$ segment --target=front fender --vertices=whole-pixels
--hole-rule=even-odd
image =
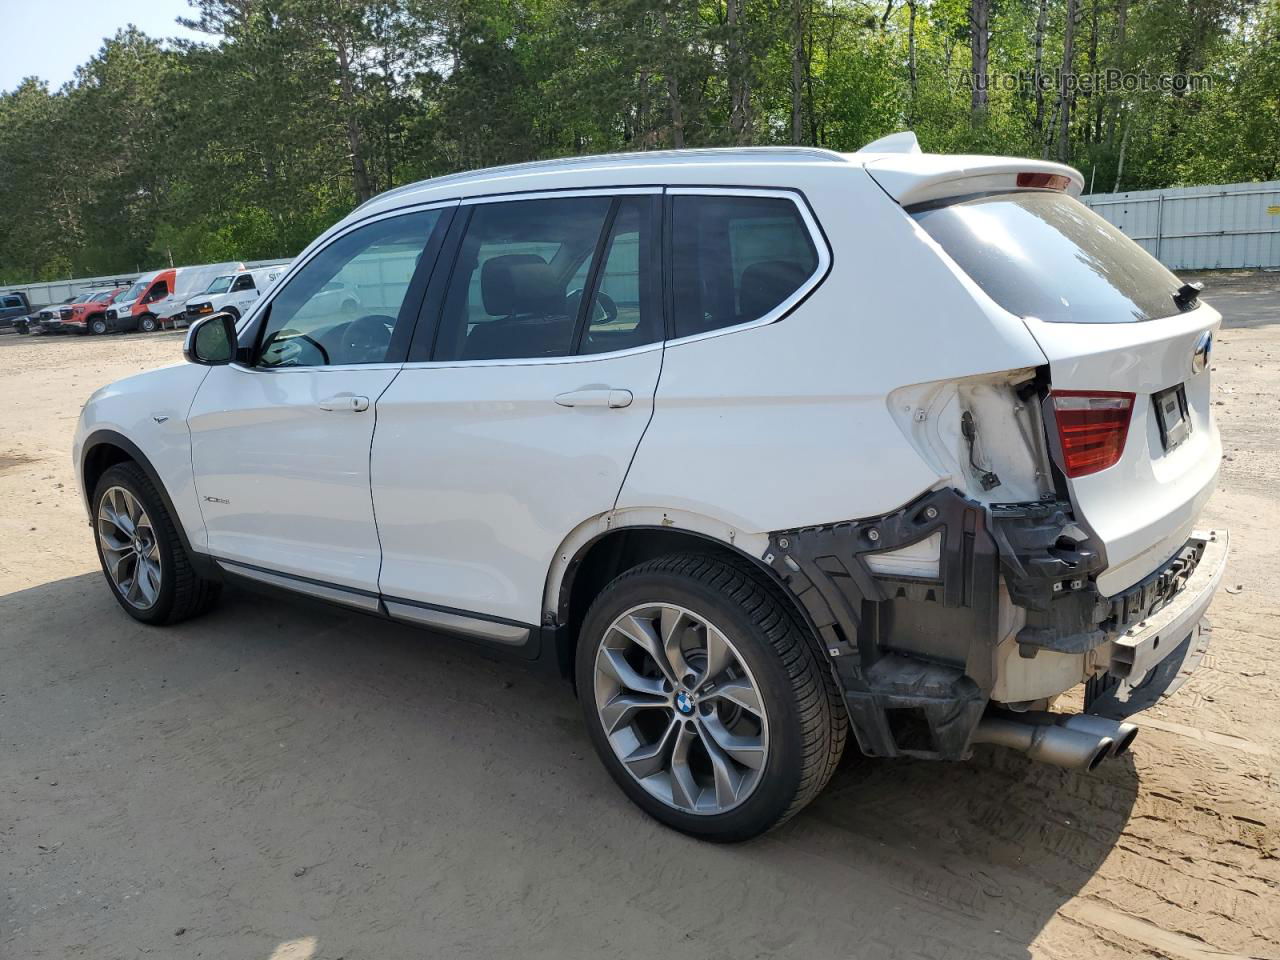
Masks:
[[[186,363],[143,373],[111,384],[93,394],[82,410],[73,445],[73,463],[87,513],[92,490],[86,471],[103,457],[107,446],[116,448],[139,464],[166,500],[166,506],[176,521],[187,548],[199,552],[207,547],[207,538],[192,471],[190,434],[187,425],[188,410],[209,369]]]

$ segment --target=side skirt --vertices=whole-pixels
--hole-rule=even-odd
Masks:
[[[550,648],[554,657],[555,644],[543,644],[544,634],[550,629],[406,599],[393,597],[220,558],[210,558],[222,574],[257,585],[334,604],[367,614],[444,634],[525,660],[539,660],[543,651]]]

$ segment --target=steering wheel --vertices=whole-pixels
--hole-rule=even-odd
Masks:
[[[312,337],[295,330],[285,328],[272,335],[269,342],[263,346],[262,353],[264,357],[269,350],[278,346],[282,352],[290,346],[298,347],[298,341],[304,341],[311,345],[321,356],[323,365],[329,365],[330,361],[328,352],[324,346]],[[273,366],[297,366],[297,355],[286,358],[282,356],[279,362],[269,365]]]
[[[385,315],[374,314],[360,317],[348,323],[342,335],[342,343],[346,362],[379,362],[383,360],[390,345],[395,318]]]
[[[604,323],[612,323],[618,319],[618,309],[615,301],[602,291],[597,291],[594,306],[600,309],[601,316],[592,320],[598,319]],[[566,303],[571,316],[577,315],[581,299],[585,292],[581,287],[569,294],[566,298]]]

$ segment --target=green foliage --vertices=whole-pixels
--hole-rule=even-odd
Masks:
[[[190,24],[207,35],[206,43],[158,41],[127,27],[108,40],[61,91],[32,78],[0,98],[0,283],[125,272],[167,264],[290,256],[359,201],[395,185],[462,169],[564,155],[670,147],[803,142],[848,151],[889,132],[912,127],[926,149],[1051,157],[1076,164],[1099,191],[1280,177],[1280,0],[769,0],[192,0]],[[1212,78],[1210,89],[1185,91],[1078,90],[1063,97],[1051,80],[1064,65],[1078,75],[1104,72],[1201,73]],[[1051,82],[1038,96],[1029,84],[994,83],[981,110],[971,104],[973,26],[980,3],[989,16],[988,73],[997,78],[1046,74]],[[1067,12],[1074,11],[1072,57],[1064,64]]]

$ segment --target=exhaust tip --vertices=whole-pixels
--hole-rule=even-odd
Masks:
[[[1132,724],[1120,724],[1112,751],[1112,756],[1119,757],[1129,752],[1139,732],[1139,728]]]
[[[1104,761],[1114,754],[1119,754],[1119,749],[1114,741],[1108,737],[1099,738],[1097,748],[1087,763],[1086,769],[1091,772],[1096,770]]]

